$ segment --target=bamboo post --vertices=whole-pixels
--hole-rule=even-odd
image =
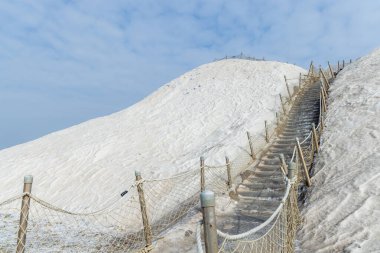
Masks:
[[[338,60],[338,73],[340,70],[340,62]]]
[[[143,224],[144,228],[144,235],[146,243],[146,247],[148,247],[152,245],[152,231],[150,226],[148,217],[146,203],[143,188],[143,186],[141,174],[139,171],[135,171],[136,182],[139,199],[140,206],[142,217]]]
[[[267,122],[266,120],[264,121],[265,125],[265,139],[268,144],[269,142],[269,136]]]
[[[284,115],[285,114],[286,114],[285,106],[283,101],[282,96],[283,95],[279,94],[282,107]]]
[[[217,253],[218,251],[217,232],[216,227],[215,204],[215,196],[214,192],[208,190],[207,191],[203,191],[200,195],[202,212],[203,218],[203,222],[205,242],[206,253]]]
[[[25,250],[26,241],[27,227],[28,219],[30,204],[30,195],[32,187],[33,180],[33,176],[29,175],[28,175],[24,177],[24,182],[23,191],[24,195],[22,198],[22,202],[20,214],[20,219],[19,224],[18,235],[16,253],[23,253]]]
[[[201,191],[204,191],[205,189],[205,173],[204,158],[203,156],[200,157],[200,161],[201,177]]]
[[[302,164],[305,174],[306,180],[306,184],[308,187],[311,186],[311,183],[308,170],[306,163],[304,159],[304,158],[301,146],[300,145],[299,140],[300,139],[296,138],[297,148],[299,156],[301,160]]]
[[[332,78],[335,78],[335,76],[333,72],[332,68],[329,62],[328,61],[328,65],[330,72],[330,74]]]
[[[315,152],[318,153],[319,148],[318,141],[318,136],[316,130],[315,125],[316,124],[312,123],[312,135],[314,143],[315,148]]]
[[[231,168],[230,162],[228,157],[226,155],[225,160],[226,160],[227,174],[227,184],[229,190],[232,186]]]
[[[285,160],[284,154],[280,154],[279,157],[281,165],[281,166],[284,170],[285,175],[286,175],[288,170]]]
[[[285,82],[287,89],[288,94],[289,96],[289,100],[291,98],[291,94],[287,80],[286,75],[284,75]]]
[[[256,157],[253,149],[253,144],[251,139],[251,135],[250,135],[249,131],[247,131],[247,135],[250,149],[250,153],[253,160],[257,158]]]

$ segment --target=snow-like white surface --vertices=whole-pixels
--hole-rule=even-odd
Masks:
[[[264,132],[264,120],[273,121],[280,105],[278,94],[286,95],[284,76],[297,79],[300,72],[305,73],[303,69],[289,64],[265,61],[231,60],[224,60],[201,66],[168,83],[140,102],[120,112],[104,117],[98,118],[46,136],[31,142],[0,151],[0,202],[21,192],[24,175],[30,174],[34,176],[33,193],[42,198],[61,207],[68,208],[72,210],[97,209],[101,203],[125,190],[134,180],[134,170],[140,170],[144,178],[157,178],[169,176],[190,169],[198,169],[199,156],[204,155],[210,164],[222,162],[226,153],[232,158],[240,151],[239,147],[247,143],[245,131]]]
[[[358,60],[345,68],[338,76],[331,88],[325,131],[322,138],[321,152],[317,162],[313,179],[313,186],[305,208],[302,213],[305,220],[300,235],[300,252],[380,252],[380,113],[380,48],[369,55]]]

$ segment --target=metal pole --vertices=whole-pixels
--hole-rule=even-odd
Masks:
[[[319,147],[318,142],[318,138],[316,130],[315,125],[316,124],[312,123],[312,131],[314,144],[316,153],[320,152],[318,151]]]
[[[135,171],[136,183],[137,191],[138,191],[140,207],[141,211],[144,230],[144,235],[146,243],[146,247],[148,247],[152,245],[152,233],[151,228],[149,222],[146,205],[144,193],[143,188],[143,186],[141,174],[139,171]]]
[[[215,197],[214,192],[207,190],[208,191],[204,191],[200,194],[203,219],[204,232],[205,242],[206,253],[217,253],[218,251],[217,234],[216,227],[215,204]]]
[[[229,159],[226,155],[225,159],[226,161],[227,173],[227,177],[228,181],[227,182],[228,188],[229,190],[232,186],[231,168]]]
[[[24,181],[23,192],[25,194],[22,199],[22,203],[21,208],[19,226],[17,243],[17,247],[16,252],[18,253],[22,253],[25,251],[25,247],[27,230],[28,217],[29,213],[30,203],[30,197],[29,195],[31,192],[33,180],[33,176],[29,175],[28,175],[24,177]]]
[[[296,138],[297,147],[299,156],[301,160],[302,164],[305,174],[306,180],[306,184],[308,187],[311,186],[311,181],[309,175],[308,169],[305,161],[304,158],[301,146],[300,145],[299,140],[300,139]]]
[[[282,96],[283,95],[279,94],[282,107],[284,115],[286,114],[286,112],[284,104],[282,97]]]
[[[254,154],[253,146],[250,133],[248,132],[250,131],[247,131],[247,135],[249,143],[250,150],[252,159],[256,159],[255,152]]]
[[[267,122],[265,119],[264,124],[265,122],[265,139],[268,144],[269,142],[269,135],[268,131]]]
[[[290,99],[291,97],[291,95],[289,87],[287,80],[286,75],[284,75],[285,82],[287,89],[289,97]]]
[[[201,177],[201,191],[204,191],[205,189],[205,174],[204,161],[204,157],[202,156],[200,157],[200,161]]]

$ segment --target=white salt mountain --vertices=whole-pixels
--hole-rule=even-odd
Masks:
[[[250,130],[253,134],[264,131],[264,120],[274,121],[275,115],[280,109],[279,93],[287,95],[284,77],[297,79],[300,73],[306,73],[304,69],[293,65],[277,62],[240,60],[236,59],[219,61],[201,66],[168,83],[140,102],[122,111],[110,115],[85,122],[67,129],[50,134],[34,141],[0,151],[0,202],[21,192],[24,175],[30,174],[34,176],[33,193],[43,199],[60,207],[76,211],[84,211],[97,210],[107,200],[118,195],[134,182],[134,170],[140,170],[144,178],[161,178],[191,169],[198,169],[199,156],[204,155],[208,164],[222,163],[226,154],[233,158],[247,142],[245,130]]]
[[[380,252],[380,108],[380,48],[370,54],[349,65],[340,73],[331,87],[325,130],[322,137],[321,151],[317,161],[313,178],[313,186],[307,199],[307,203],[302,213],[305,220],[300,235],[300,252]]]

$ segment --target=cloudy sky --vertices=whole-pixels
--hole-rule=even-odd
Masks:
[[[187,0],[169,1],[117,1],[86,0],[82,1],[31,1],[0,0],[0,149],[37,138],[48,133],[100,116],[120,110],[138,101],[165,83],[201,64],[229,55],[245,54],[256,57],[293,63],[306,67],[311,60],[323,64],[344,59],[357,58],[380,46],[380,1],[330,1],[326,0],[316,1],[287,0],[279,1],[267,0],[237,1],[191,1]]]

